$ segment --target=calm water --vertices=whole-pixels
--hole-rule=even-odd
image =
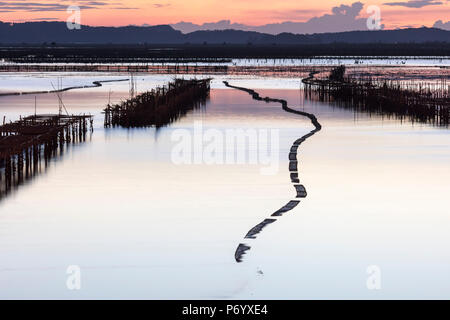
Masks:
[[[95,130],[86,143],[72,147],[63,157],[52,162],[47,171],[0,202],[0,298],[89,298],[187,299],[208,298],[255,299],[376,298],[450,298],[450,213],[448,208],[450,144],[450,130],[353,113],[324,104],[304,101],[298,79],[255,79],[237,77],[228,79],[231,84],[255,88],[263,95],[287,99],[290,105],[315,114],[324,128],[304,143],[299,150],[299,175],[309,194],[296,208],[265,229],[256,240],[246,241],[253,246],[241,264],[234,262],[234,251],[249,229],[296,196],[289,179],[288,154],[291,142],[313,129],[310,120],[282,111],[279,104],[255,102],[247,93],[225,88],[220,82],[226,78],[214,78],[210,99],[204,108],[190,112],[186,117],[168,127],[159,129],[104,129],[101,111],[110,96],[114,103],[127,97],[128,83],[119,83],[64,93],[64,103],[70,112],[95,114]],[[241,164],[175,164],[172,157],[174,133],[181,129],[192,132],[200,123],[205,131],[215,128],[222,132],[230,129],[276,130],[279,134],[278,170],[272,175],[261,175],[263,165]],[[33,75],[0,75],[1,88],[46,88],[58,77],[54,75]],[[9,119],[34,112],[34,96],[0,97],[0,114]],[[68,265],[78,265],[81,269],[81,291],[69,291],[66,286]],[[121,79],[125,76],[72,74],[65,77],[64,84],[81,83],[86,84],[95,79]],[[368,290],[366,268],[373,264],[381,269],[381,290]],[[38,113],[55,112],[58,108],[55,94],[38,95]],[[171,76],[138,76],[138,91],[168,82]]]

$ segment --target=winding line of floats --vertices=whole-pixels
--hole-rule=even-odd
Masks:
[[[268,225],[273,223],[284,214],[293,209],[301,202],[298,200],[307,196],[306,188],[300,182],[298,171],[298,158],[297,160],[298,149],[302,143],[319,131],[322,128],[315,115],[305,112],[289,108],[286,100],[267,97],[261,97],[258,92],[251,89],[231,85],[226,81],[223,83],[228,87],[246,92],[251,95],[253,99],[259,101],[280,103],[284,111],[309,118],[314,127],[310,132],[297,139],[291,146],[289,156],[289,169],[291,182],[296,190],[296,197],[274,213],[269,217],[250,229],[244,238],[245,240],[255,239],[258,234]],[[235,259],[237,263],[242,262],[243,258],[247,251],[251,249],[251,246],[246,243],[239,243],[239,244],[235,252]],[[310,78],[314,75],[310,74]]]

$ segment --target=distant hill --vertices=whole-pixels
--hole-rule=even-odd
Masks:
[[[184,40],[184,35],[179,31],[173,29],[172,27],[164,25],[147,27],[137,27],[133,26],[119,27],[99,27],[81,26],[81,30],[69,30],[65,22],[31,22],[12,24],[0,22],[0,43],[4,44],[25,43],[31,44],[44,43],[73,43],[96,44],[121,43],[119,44],[138,43],[158,43],[162,44],[173,43],[182,43]]]
[[[199,31],[184,34],[167,25],[139,27],[135,26],[117,27],[98,27],[82,26],[80,30],[69,30],[64,22],[30,22],[13,24],[0,22],[0,44],[40,44],[44,43],[71,44],[187,44],[224,44],[254,44],[265,45],[276,44],[291,45],[341,43],[414,43],[437,42],[450,42],[450,31],[433,28],[424,28],[393,30],[367,31],[356,31],[303,35],[288,33],[283,33],[275,35],[250,31],[231,30]]]

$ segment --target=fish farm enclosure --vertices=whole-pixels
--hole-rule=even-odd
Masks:
[[[21,184],[35,175],[40,172],[42,161],[45,167],[50,159],[63,154],[65,145],[73,143],[79,143],[85,141],[87,132],[92,129],[92,117],[89,115],[32,115],[10,123],[5,123],[0,126],[0,179],[1,183],[0,192],[0,197],[4,194],[6,194],[14,187]]]

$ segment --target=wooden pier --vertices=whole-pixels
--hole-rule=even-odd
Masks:
[[[160,87],[131,98],[119,104],[113,105],[109,105],[104,109],[105,117],[104,123],[105,127],[112,127],[117,126],[128,127],[139,127],[154,126],[158,128],[171,123],[189,111],[201,105],[209,95],[211,79],[193,80],[177,79],[165,86]]]
[[[11,191],[15,187],[34,177],[41,169],[42,162],[47,166],[49,160],[58,155],[63,155],[65,145],[85,141],[88,130],[92,130],[92,116],[88,115],[50,115],[34,115],[26,117],[14,122],[6,123],[3,119],[3,125],[0,126],[0,199]]]

